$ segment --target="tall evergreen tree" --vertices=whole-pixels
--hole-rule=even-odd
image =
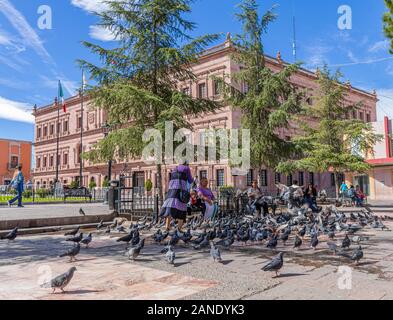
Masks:
[[[340,81],[342,74],[338,71],[332,75],[326,65],[318,74],[318,90],[313,99],[315,104],[304,109],[302,119],[313,119],[312,123],[299,119],[302,128],[301,133],[293,139],[301,158],[282,162],[277,169],[282,172],[293,172],[297,170],[315,172],[334,172],[336,187],[336,194],[338,198],[339,186],[338,175],[347,172],[365,173],[370,167],[365,160],[365,156],[373,152],[373,146],[381,137],[373,132],[371,124],[358,119],[350,119],[349,115],[352,111],[360,109],[363,103],[357,103],[349,106],[346,101],[346,88]]]
[[[280,72],[274,72],[267,66],[264,53],[263,38],[270,23],[277,19],[273,8],[268,11],[260,18],[258,11],[258,5],[256,0],[245,0],[239,5],[240,11],[236,16],[242,25],[242,33],[234,38],[234,44],[236,48],[233,59],[241,66],[241,70],[232,76],[231,85],[226,87],[227,99],[235,108],[239,108],[242,112],[242,129],[250,129],[251,139],[251,166],[258,168],[264,167],[275,168],[281,160],[286,159],[291,156],[294,147],[292,142],[287,140],[279,132],[290,127],[292,117],[301,111],[303,95],[293,84],[290,80],[291,76],[298,70],[299,65],[282,65]]]
[[[385,0],[385,3],[389,11],[385,13],[383,17],[384,25],[384,30],[387,37],[391,40],[390,47],[390,53],[392,53],[393,55],[393,0]]]
[[[89,42],[84,42],[85,46],[100,57],[101,65],[79,60],[81,67],[89,70],[91,77],[97,80],[98,84],[90,90],[89,94],[93,99],[94,105],[107,111],[109,123],[116,126],[107,138],[99,142],[86,157],[95,162],[101,162],[114,158],[121,160],[140,158],[145,144],[141,138],[146,129],[154,128],[160,130],[164,136],[165,121],[172,121],[175,129],[191,127],[185,116],[194,115],[215,110],[219,104],[207,99],[194,99],[178,90],[179,81],[193,81],[196,77],[191,70],[192,63],[196,62],[199,54],[213,41],[217,39],[218,35],[206,35],[193,39],[189,34],[197,26],[183,17],[190,12],[191,0],[112,0],[107,2],[109,9],[99,15],[101,27],[111,32],[116,38],[118,46],[110,50]],[[157,164],[157,187],[162,198],[162,181],[161,164]]]

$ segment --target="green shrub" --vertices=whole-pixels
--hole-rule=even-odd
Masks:
[[[102,183],[102,187],[106,188],[110,186],[110,183],[108,178],[105,178]]]
[[[26,198],[30,198],[32,195],[32,191],[30,190],[25,190],[23,193],[23,197]]]
[[[151,180],[149,179],[145,181],[145,188],[147,192],[150,192],[152,190],[153,186],[153,184]]]
[[[71,189],[75,189],[79,188],[79,182],[75,180],[70,183],[70,187]]]
[[[235,193],[236,191],[234,187],[230,186],[222,186],[220,187],[219,188],[219,193],[223,195],[230,195]]]
[[[93,189],[93,188],[97,187],[97,185],[95,181],[90,181],[89,185],[89,189]]]
[[[44,198],[48,197],[50,193],[48,189],[41,188],[37,190],[36,191],[36,195],[41,198]]]

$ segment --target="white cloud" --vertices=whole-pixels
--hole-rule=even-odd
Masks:
[[[30,47],[41,57],[46,61],[53,63],[52,58],[43,45],[42,41],[34,30],[29,24],[23,15],[7,0],[0,0],[0,10],[18,32],[21,37],[26,45]]]
[[[108,9],[108,4],[105,2],[108,0],[71,0],[71,4],[86,11],[90,13],[95,13],[95,12],[99,13],[104,11]]]
[[[31,115],[32,110],[32,106],[26,103],[14,101],[4,98],[0,96],[0,118],[8,120],[15,121],[30,123],[34,123],[34,118],[32,114]]]
[[[384,41],[379,41],[375,43],[371,46],[368,48],[368,52],[374,53],[382,51],[384,51],[388,52],[388,49],[390,45],[390,42],[387,40],[382,40]]]
[[[100,26],[96,25],[93,25],[88,28],[90,28],[89,35],[91,38],[102,41],[114,41],[116,40],[116,36],[109,30]]]
[[[348,51],[348,55],[347,53],[349,59],[351,59],[349,60],[353,62],[351,63],[359,63],[359,59],[356,58],[352,51]]]
[[[29,24],[25,18],[8,0],[0,0],[0,10],[8,20],[12,26],[16,29],[21,39],[20,40],[26,47],[30,47],[42,58],[44,63],[54,66],[50,69],[55,79],[63,79],[65,88],[70,95],[74,95],[75,91],[71,85],[72,81],[67,80],[62,73],[57,71],[55,62],[49,53],[45,48],[42,41],[38,35],[34,30]],[[20,67],[16,64],[7,60],[7,59],[0,56],[0,60],[6,63],[7,65],[15,70],[20,71]],[[3,34],[3,42],[7,41]],[[12,57],[16,60],[17,56]],[[92,3],[95,1],[89,1]]]

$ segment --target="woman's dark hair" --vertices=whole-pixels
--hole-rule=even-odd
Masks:
[[[22,170],[22,165],[18,165],[17,169],[20,171]]]

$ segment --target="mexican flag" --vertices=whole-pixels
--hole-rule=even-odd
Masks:
[[[58,90],[58,97],[60,101],[59,101],[62,107],[63,107],[63,111],[66,112],[66,106],[64,96],[63,88],[60,80],[59,79]]]

